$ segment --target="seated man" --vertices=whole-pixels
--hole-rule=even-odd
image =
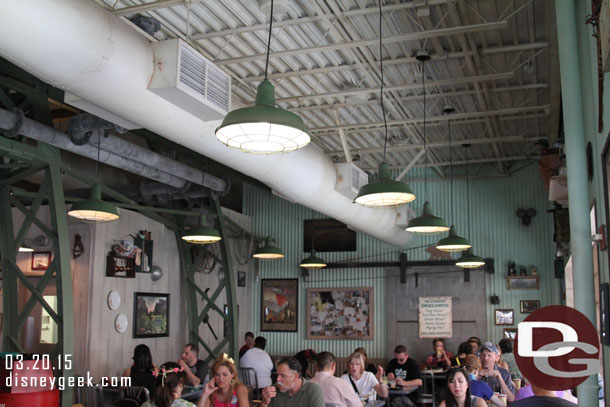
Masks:
[[[477,379],[488,384],[491,389],[495,392],[506,394],[508,403],[512,403],[515,398],[516,391],[509,372],[505,369],[499,367],[496,363],[498,352],[496,345],[490,342],[485,342],[480,351],[480,357],[482,368],[479,372]]]
[[[486,383],[476,379],[477,376],[482,367],[479,358],[473,355],[468,355],[463,362],[463,370],[469,377],[470,381],[469,386],[471,394],[485,400],[489,400],[499,407],[505,407],[503,402],[496,396],[491,388]]]
[[[244,339],[245,339],[245,344],[240,348],[239,353],[240,360],[242,356],[249,350],[254,346],[254,334],[251,332],[246,332]]]
[[[324,407],[324,393],[319,385],[304,380],[301,375],[301,365],[299,361],[293,357],[283,359],[278,362],[277,369],[278,376],[277,381],[278,393],[275,386],[271,386],[263,388],[261,407]]]
[[[318,355],[317,364],[317,372],[314,377],[310,382],[320,385],[324,393],[324,402],[334,404],[339,407],[362,407],[362,402],[352,386],[347,382],[339,378],[334,376],[336,368],[336,362],[333,354],[329,352],[322,352]]]
[[[186,378],[185,385],[190,386],[198,386],[207,383],[209,370],[208,365],[203,360],[199,360],[198,357],[199,348],[197,344],[189,343],[184,348],[181,360],[178,361],[179,366],[183,368],[186,374]]]
[[[394,354],[395,358],[390,361],[387,368],[387,374],[388,380],[396,380],[397,386],[421,386],[422,384],[421,373],[417,364],[416,361],[409,357],[409,356],[406,346],[402,345],[398,345],[394,350]],[[415,406],[420,392],[416,390],[407,396],[396,397],[392,399],[392,406]]]
[[[435,338],[433,341],[433,345],[435,352],[427,357],[426,364],[431,368],[439,368],[446,369],[451,366],[451,359],[455,356],[450,352],[445,350],[445,344],[444,339],[440,338]]]
[[[260,335],[254,341],[254,347],[246,352],[240,359],[240,367],[247,368],[252,368],[255,370],[258,382],[258,386],[260,389],[272,385],[271,373],[274,367],[273,361],[270,355],[264,350],[266,346],[266,339]],[[251,378],[250,384],[254,385],[254,378]]]

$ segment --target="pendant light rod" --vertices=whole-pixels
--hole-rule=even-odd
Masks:
[[[468,237],[469,241],[471,239],[470,220],[470,216],[469,195],[469,175],[468,154],[468,150],[471,145],[467,143],[466,144],[462,144],[462,145],[465,149],[466,174],[466,183],[467,201],[467,205],[468,233]]]
[[[425,76],[425,62],[430,59],[430,55],[425,51],[423,50],[418,52],[416,59],[421,62],[422,79],[423,99],[423,144],[425,164],[424,177],[424,197],[427,198],[428,192],[428,151],[427,147],[426,126],[426,99]]]
[[[267,47],[267,51],[265,67],[265,78],[263,79],[267,80],[268,78],[268,68],[270,52],[270,45],[272,37],[272,28],[273,12],[273,8],[274,2],[275,1],[271,0],[270,14],[269,31]]]
[[[451,224],[454,224],[454,212],[453,189],[453,178],[454,174],[453,170],[452,153],[452,149],[451,126],[451,121],[449,118],[448,123],[448,141],[450,153],[450,198],[451,206],[450,210],[451,216]],[[456,110],[451,106],[448,105],[444,107],[443,112],[444,114],[449,115],[451,114]]]
[[[385,113],[383,98],[384,92],[384,72],[383,67],[382,36],[382,11],[381,0],[379,0],[378,4],[379,8],[379,46],[380,68],[381,83],[380,94],[380,98],[382,114],[384,122],[384,141],[383,158],[383,162],[387,161],[386,160],[386,155],[388,134],[387,119]]]

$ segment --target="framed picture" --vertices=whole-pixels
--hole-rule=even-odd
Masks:
[[[237,276],[237,286],[240,287],[246,287],[246,272],[242,271],[238,271]]]
[[[169,336],[169,294],[134,292],[134,338],[163,337]]]
[[[521,313],[531,313],[538,310],[540,307],[540,301],[538,300],[521,300],[520,303],[520,309]]]
[[[51,252],[33,252],[31,260],[31,270],[47,270],[50,264],[51,260]]]
[[[495,312],[495,324],[498,325],[513,325],[514,323],[514,310],[512,309],[496,309]]]
[[[504,339],[513,340],[513,342],[517,334],[517,328],[504,328]]]
[[[296,332],[298,327],[298,279],[263,279],[261,286],[261,331],[273,331]]]
[[[539,289],[539,280],[538,276],[507,276],[507,289]]]
[[[373,288],[351,287],[349,288],[313,288],[307,289],[307,339],[352,339],[369,340],[373,339]]]

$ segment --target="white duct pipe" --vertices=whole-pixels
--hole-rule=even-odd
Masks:
[[[352,203],[349,199],[335,191],[336,172],[331,160],[313,145],[289,154],[274,156],[249,155],[227,147],[217,141],[213,132],[220,122],[204,122],[147,90],[153,71],[153,54],[149,41],[115,16],[107,12],[92,1],[72,0],[4,0],[0,17],[0,55],[46,82],[119,115],[165,137],[263,182],[299,203],[345,223],[353,228],[396,246],[404,246],[412,236],[396,225],[396,212],[392,209],[368,209]]]

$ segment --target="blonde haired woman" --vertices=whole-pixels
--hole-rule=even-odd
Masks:
[[[203,393],[197,404],[198,407],[249,407],[248,392],[246,386],[240,383],[238,377],[234,362],[225,354],[217,358],[212,368],[212,380],[205,385]]]
[[[383,374],[383,368],[379,366],[377,371],[377,375],[374,375],[370,372],[364,370],[365,366],[365,359],[362,353],[356,352],[349,356],[348,363],[348,373],[343,375],[341,378],[351,384],[360,398],[376,399],[376,394],[387,399],[388,395],[388,390],[387,386],[379,382]]]

